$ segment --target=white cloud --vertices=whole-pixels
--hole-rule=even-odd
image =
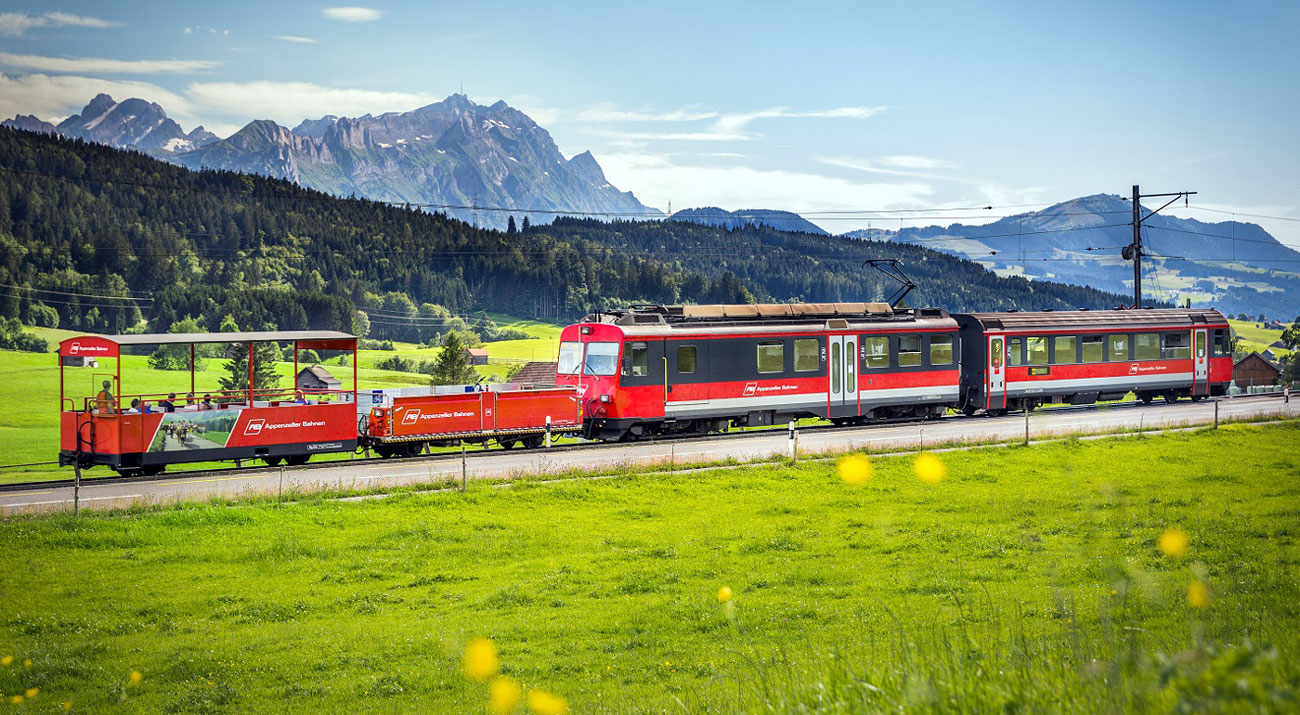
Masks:
[[[329,87],[305,82],[254,81],[250,82],[215,82],[193,83],[186,88],[185,94],[196,106],[225,114],[275,120],[279,123],[293,125],[305,118],[318,117],[328,114],[351,116],[392,111],[407,111],[438,100],[424,94]]]
[[[579,112],[575,117],[576,121],[595,122],[681,122],[698,121],[717,118],[720,114],[715,111],[705,111],[694,109],[681,109],[667,112],[635,111],[620,110],[610,102],[591,106]]]
[[[808,213],[869,208],[903,208],[922,207],[932,203],[933,188],[922,182],[882,183],[860,183],[823,175],[783,170],[761,170],[743,166],[715,167],[679,165],[662,155],[626,153],[601,155],[599,160],[610,182],[621,188],[634,191],[639,199],[649,205],[665,206],[670,199],[675,207],[717,206],[730,210],[764,208]],[[848,230],[840,221],[816,218],[829,231],[836,233]]]
[[[955,168],[956,164],[944,160],[915,155],[892,155],[881,157],[878,161],[883,164],[904,169],[928,169]]]
[[[305,44],[315,44],[319,42],[315,39],[301,36],[287,35],[278,35],[273,38],[287,42]]]
[[[323,8],[322,13],[326,18],[342,22],[353,23],[376,21],[383,17],[384,13],[378,9],[352,6],[340,6],[336,7]]]
[[[197,60],[120,60],[104,58],[68,58],[6,53],[0,53],[0,64],[12,67],[47,72],[122,74],[188,73],[211,69],[219,64],[215,61]]]
[[[43,27],[58,27],[62,26],[95,28],[102,29],[120,27],[122,23],[93,17],[61,12],[50,12],[39,15],[34,15],[23,12],[0,13],[0,34],[11,36],[21,36],[31,29]]]
[[[755,120],[778,118],[838,118],[865,119],[884,111],[884,107],[855,106],[816,110],[796,110],[786,107],[776,107],[744,113],[722,113],[710,111],[685,109],[664,113],[621,111],[609,105],[598,105],[579,114],[577,120],[599,123],[622,122],[691,122],[713,120],[709,126],[687,131],[660,132],[656,131],[627,131],[596,128],[588,130],[592,134],[606,137],[621,143],[643,141],[700,141],[704,142],[747,141],[760,136],[748,129]]]

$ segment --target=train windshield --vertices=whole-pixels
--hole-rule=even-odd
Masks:
[[[584,375],[611,376],[616,374],[620,344],[616,342],[592,342],[587,344]]]
[[[565,341],[560,344],[558,356],[557,369],[557,374],[576,374],[581,360],[581,354],[582,348],[580,343],[571,341]]]

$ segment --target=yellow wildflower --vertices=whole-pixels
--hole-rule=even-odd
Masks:
[[[1158,538],[1157,543],[1159,550],[1167,556],[1174,557],[1180,557],[1185,553],[1188,547],[1188,535],[1182,530],[1175,528],[1165,530]]]
[[[39,687],[33,687],[26,690],[25,694],[28,699],[34,699],[39,695],[40,691]]]
[[[511,678],[504,676],[500,676],[493,679],[490,686],[488,712],[494,715],[507,715],[514,712],[520,700],[522,691],[518,683]]]
[[[25,659],[23,662],[23,666],[26,668],[31,668],[33,663],[31,659]]]
[[[475,681],[486,681],[498,673],[500,667],[497,649],[491,641],[485,638],[480,637],[471,640],[467,645],[464,653],[463,668],[466,677]]]
[[[73,708],[73,703],[70,701],[65,701],[63,704],[63,710],[70,712]]]
[[[530,711],[536,715],[567,715],[569,709],[567,701],[563,698],[541,690],[530,690],[527,696],[527,704]]]
[[[139,671],[134,670],[130,673],[129,680],[130,684],[137,685],[141,683],[143,676]]]
[[[12,696],[10,700],[12,704],[17,705],[22,704],[24,699],[22,695],[16,695]]]
[[[913,464],[913,470],[917,477],[927,483],[933,484],[942,481],[946,475],[946,467],[939,457],[927,452],[919,454]]]
[[[733,597],[733,590],[728,586],[723,585],[718,591],[717,596],[718,601],[724,603],[730,601]]]
[[[1210,595],[1209,590],[1205,583],[1198,579],[1191,582],[1187,590],[1187,599],[1189,604],[1194,607],[1199,609],[1203,609],[1207,608],[1210,602]]]
[[[14,656],[10,655],[4,655],[0,660],[0,665],[7,667],[11,666],[14,661]]]
[[[842,480],[851,485],[859,485],[865,483],[872,476],[872,466],[867,457],[859,454],[854,454],[841,459],[838,464],[838,473]]]

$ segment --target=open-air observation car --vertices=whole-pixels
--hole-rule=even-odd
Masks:
[[[59,465],[85,468],[102,464],[122,474],[157,474],[173,463],[260,459],[269,464],[304,464],[313,454],[354,450],[357,446],[356,337],[335,331],[253,332],[82,336],[65,339],[59,345],[61,434]],[[254,388],[253,353],[259,342],[293,343],[294,375],[298,373],[298,352],[307,349],[351,352],[352,389]],[[189,345],[189,386],[160,393],[125,393],[122,378],[122,348],[162,345]],[[239,344],[248,348],[248,386],[237,390],[195,390],[195,344]],[[86,357],[116,360],[112,373],[72,366],[84,363]],[[66,384],[69,370],[77,375],[73,385]],[[168,401],[171,391],[181,396]]]

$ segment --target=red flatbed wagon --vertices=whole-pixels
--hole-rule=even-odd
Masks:
[[[412,396],[394,396],[371,410],[368,422],[364,429],[364,444],[382,456],[407,456],[419,453],[426,444],[444,446],[462,442],[485,442],[493,439],[507,449],[521,443],[527,447],[542,446],[548,431],[553,435],[578,432],[581,428],[577,390],[571,387],[550,387],[536,388],[516,387],[515,389],[462,391]]]

